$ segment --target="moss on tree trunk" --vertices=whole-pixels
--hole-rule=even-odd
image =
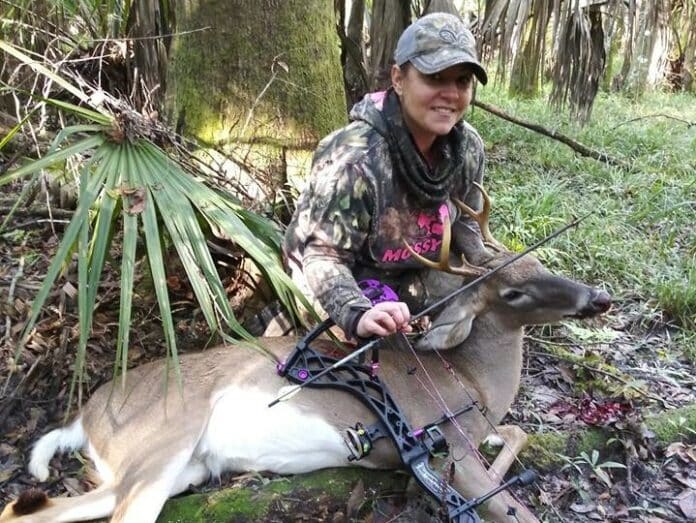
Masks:
[[[180,132],[218,146],[239,141],[249,141],[281,147],[312,147],[318,139],[345,122],[346,115],[338,45],[332,3],[321,0],[259,0],[252,2],[241,0],[183,0],[176,3],[176,36],[172,44],[167,82],[168,88],[166,99],[168,116]]]

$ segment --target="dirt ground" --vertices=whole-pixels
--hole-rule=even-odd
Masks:
[[[671,446],[659,446],[639,422],[644,416],[695,402],[696,370],[681,351],[669,321],[630,297],[619,296],[609,315],[590,324],[538,329],[529,332],[527,356],[521,392],[506,421],[522,426],[528,433],[556,431],[579,432],[589,425],[603,427],[614,439],[619,452],[609,453],[603,448],[563,457],[563,465],[544,472],[535,486],[516,492],[544,521],[696,522],[696,438],[693,430],[685,426]],[[0,502],[2,506],[36,483],[24,470],[31,444],[49,429],[59,424],[67,408],[77,334],[75,277],[69,273],[54,290],[19,363],[14,358],[16,342],[67,219],[62,215],[53,225],[47,216],[23,211],[0,234]],[[118,279],[108,268],[95,313],[94,332],[89,344],[83,397],[111,376],[118,317]],[[134,366],[165,354],[153,293],[141,292],[135,304],[129,364]],[[196,311],[192,296],[174,272],[169,281],[176,313],[180,350],[194,350],[209,340],[203,318]],[[52,495],[73,495],[92,487],[78,459],[54,459],[51,479],[40,486]],[[302,502],[302,513],[285,517],[279,508],[273,521],[336,521],[335,513],[348,513],[340,507]],[[368,515],[361,515],[359,521],[377,521],[377,502]],[[0,222],[13,198],[7,197],[0,201]],[[234,292],[234,277],[228,277],[229,291]]]

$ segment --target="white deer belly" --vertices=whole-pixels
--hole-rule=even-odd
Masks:
[[[320,416],[306,412],[293,404],[292,400],[269,408],[268,404],[276,397],[266,392],[245,387],[228,387],[217,394],[212,403],[213,411],[195,454],[198,458],[205,462],[213,475],[218,475],[223,471],[268,471],[285,474],[303,473],[322,468],[348,465],[348,450],[339,431]]]

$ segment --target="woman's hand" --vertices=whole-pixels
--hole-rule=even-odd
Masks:
[[[356,335],[362,338],[367,338],[374,335],[379,336],[386,336],[398,332],[411,332],[412,328],[409,323],[410,321],[410,312],[407,305],[402,302],[382,302],[376,304],[362,315],[356,327]]]

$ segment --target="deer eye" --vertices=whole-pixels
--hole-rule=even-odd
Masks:
[[[518,301],[524,297],[524,293],[512,288],[501,290],[500,294],[501,298],[510,303]]]

